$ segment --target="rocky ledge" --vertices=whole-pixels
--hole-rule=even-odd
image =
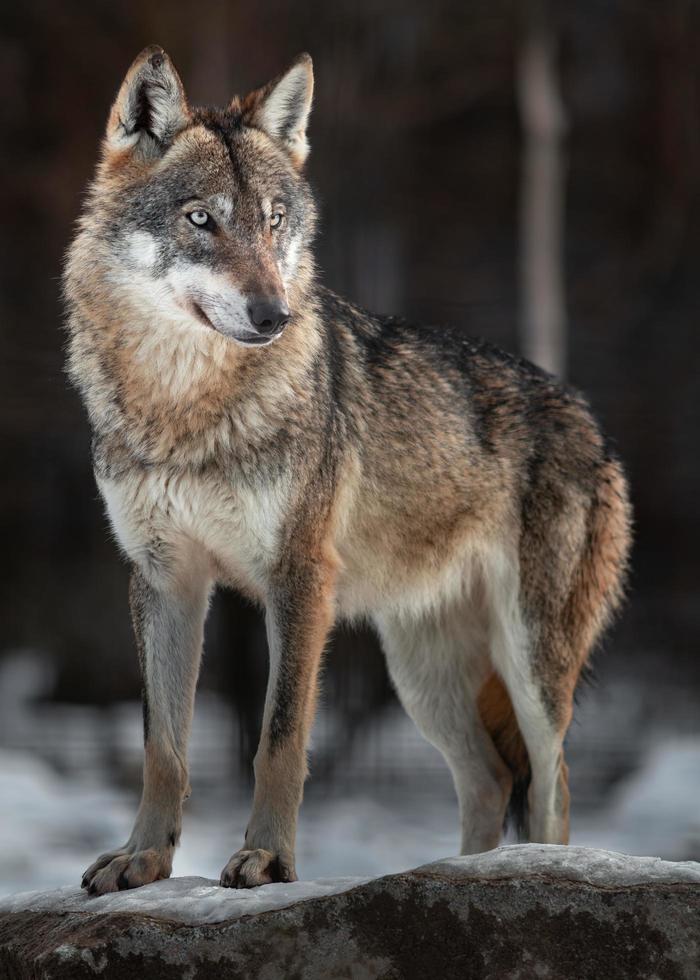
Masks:
[[[428,978],[464,978],[468,980],[598,980],[612,978],[675,980],[700,977],[700,864],[668,862],[576,847],[522,845],[501,848],[485,854],[444,860],[410,871],[373,880],[343,879],[266,886],[250,891],[232,891],[200,878],[170,879],[132,891],[92,899],[75,887],[16,895],[0,901],[0,977],[15,980],[77,980],[98,975],[102,980],[168,980],[312,978]]]

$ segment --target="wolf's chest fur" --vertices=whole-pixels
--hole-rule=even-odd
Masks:
[[[72,373],[84,392],[95,428],[95,472],[116,538],[132,563],[165,580],[187,571],[188,562],[205,563],[211,581],[233,585],[259,598],[264,597],[268,573],[276,558],[280,534],[295,492],[288,458],[302,419],[298,406],[305,365],[297,350],[298,342],[290,332],[269,359],[284,359],[288,372],[254,370],[251,358],[241,365],[235,345],[217,335],[194,331],[191,337],[175,332],[166,345],[169,324],[156,321],[145,338],[128,334],[97,358],[93,333],[80,334],[72,350]]]
[[[129,557],[156,578],[187,574],[189,563],[206,563],[212,580],[228,582],[255,596],[264,596],[266,582],[277,552],[280,532],[288,506],[289,486],[284,477],[275,480],[268,478],[254,486],[242,479],[231,480],[215,469],[203,474],[187,470],[173,471],[162,466],[136,471],[117,479],[98,477],[98,485],[106,503],[111,523],[119,543]]]

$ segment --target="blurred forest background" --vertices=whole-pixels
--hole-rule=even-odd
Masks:
[[[141,0],[134,2],[28,0],[3,7],[0,52],[3,188],[0,389],[2,563],[0,567],[0,886],[6,889],[73,881],[93,855],[127,836],[140,781],[139,677],[128,617],[126,569],[110,536],[91,473],[89,429],[81,405],[62,374],[60,269],[112,98],[131,60],[146,43],[160,42],[174,58],[193,104],[218,103],[269,80],[303,49],[314,57],[316,84],[309,169],[322,208],[317,257],[326,283],[367,307],[433,322],[450,322],[512,350],[530,351],[586,392],[629,469],[636,519],[636,543],[627,609],[596,658],[597,684],[585,693],[570,741],[574,841],[700,859],[700,604],[698,600],[700,424],[700,3],[695,1],[573,0],[552,5],[500,0],[305,0],[296,4],[262,0]],[[458,818],[446,768],[399,713],[375,642],[367,632],[342,630],[331,645],[301,834],[301,873],[374,873],[455,852]],[[208,626],[192,753],[193,798],[178,871],[215,874],[239,843],[250,795],[250,763],[257,739],[267,668],[263,618],[232,594],[220,594]],[[194,851],[197,826],[217,855]]]

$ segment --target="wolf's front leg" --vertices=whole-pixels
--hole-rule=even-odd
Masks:
[[[142,800],[131,836],[124,847],[102,855],[84,874],[82,884],[92,894],[101,894],[139,886],[170,875],[174,850],[180,837],[182,800],[189,792],[186,755],[196,683],[201,655],[204,622],[210,584],[206,576],[191,567],[178,583],[154,589],[137,570],[131,575],[130,594],[132,618],[143,678],[144,735],[145,751]]]
[[[266,617],[270,662],[268,686],[260,741],[254,764],[255,786],[253,809],[246,833],[244,847],[233,856],[221,873],[221,885],[229,887],[250,887],[275,881],[295,881],[296,877],[294,852],[298,811],[307,774],[306,747],[314,713],[319,665],[327,636],[333,620],[333,594],[334,569],[331,562],[320,559],[288,571],[280,585],[272,590]]]

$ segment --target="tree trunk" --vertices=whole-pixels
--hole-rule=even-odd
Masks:
[[[566,369],[566,320],[563,265],[564,169],[562,146],[566,123],[557,81],[555,40],[544,3],[533,2],[529,7],[517,65],[517,92],[524,140],[520,195],[519,273],[521,297],[521,343],[524,355],[535,363],[562,378]]]

